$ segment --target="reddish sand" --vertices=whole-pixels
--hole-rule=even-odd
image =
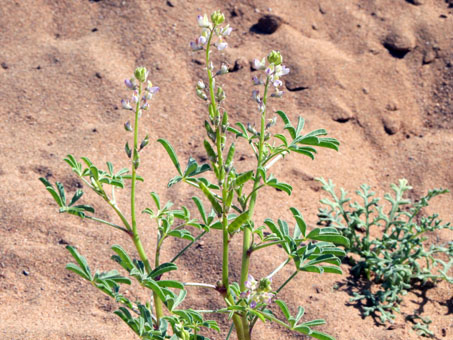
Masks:
[[[165,199],[194,208],[189,198],[197,192],[183,184],[167,189],[167,180],[176,174],[163,148],[153,141],[164,137],[172,143],[182,161],[203,156],[203,122],[207,114],[204,105],[194,94],[194,83],[204,76],[201,55],[190,51],[188,45],[198,33],[196,15],[221,8],[234,30],[227,49],[214,60],[246,66],[221,78],[227,95],[226,106],[232,121],[257,122],[256,104],[249,98],[252,91],[250,61],[274,49],[282,51],[285,63],[292,69],[285,86],[298,91],[285,91],[284,100],[271,100],[270,109],[285,111],[294,120],[299,114],[306,119],[306,130],[324,128],[341,142],[340,152],[321,150],[314,161],[294,155],[277,164],[272,170],[280,180],[294,184],[293,196],[268,189],[257,208],[257,218],[290,218],[289,206],[299,207],[309,224],[314,227],[320,198],[324,195],[314,177],[325,177],[351,192],[366,181],[380,195],[400,178],[407,178],[414,188],[410,198],[416,199],[432,187],[453,188],[453,12],[451,1],[438,0],[408,1],[400,0],[212,1],[48,0],[0,1],[0,116],[3,122],[0,127],[0,338],[45,340],[78,339],[136,339],[126,326],[112,313],[117,304],[63,268],[71,259],[65,244],[75,245],[87,258],[92,267],[104,270],[117,268],[110,259],[110,245],[118,243],[133,251],[123,234],[72,216],[60,215],[37,177],[63,182],[71,193],[81,185],[62,160],[68,152],[78,157],[87,156],[99,166],[110,159],[118,169],[128,165],[122,149],[127,137],[122,124],[131,118],[129,112],[118,109],[120,99],[128,94],[122,83],[139,64],[150,68],[152,81],[162,88],[142,120],[142,134],[149,133],[152,142],[143,155],[139,173],[147,179],[138,186],[138,210],[153,205],[148,193],[155,190]],[[453,339],[453,310],[452,287],[444,282],[424,292],[416,291],[406,296],[394,326],[377,326],[371,318],[362,319],[360,309],[348,302],[355,285],[348,286],[348,266],[344,265],[344,275],[300,274],[282,294],[294,311],[299,304],[306,308],[306,320],[324,318],[328,324],[319,328],[341,340],[419,339],[405,318],[417,310],[434,321],[430,327],[438,339]],[[178,279],[213,283],[220,278],[221,239],[216,231],[193,249],[179,262]],[[277,247],[252,261],[252,274],[259,278],[285,257]],[[219,295],[199,289],[190,289],[188,303],[196,308],[215,308],[223,305]],[[255,339],[307,339],[271,324],[261,324],[256,330]],[[275,14],[283,20],[280,29],[267,36],[250,30],[263,14]],[[139,224],[147,250],[153,251],[156,230],[147,215],[139,215]],[[452,194],[434,199],[427,212],[439,212],[443,219],[451,220]],[[238,277],[241,241],[237,236],[232,241],[231,270],[234,280]],[[254,165],[246,145],[239,144],[237,165],[241,169]],[[163,260],[169,260],[185,243],[176,241],[164,248]],[[112,212],[101,202],[93,204],[100,216],[114,220]],[[446,242],[453,239],[451,231],[430,236],[432,242]],[[221,317],[222,335],[211,334],[213,339],[224,339],[227,321]],[[83,202],[92,203],[96,195],[87,192]],[[127,190],[119,200],[127,208]]]

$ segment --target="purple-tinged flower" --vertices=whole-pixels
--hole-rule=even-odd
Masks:
[[[290,70],[289,68],[288,68],[284,65],[282,65],[281,77],[282,76],[289,74]]]
[[[277,79],[277,81],[276,79],[273,83],[273,86],[277,88],[278,87],[282,86],[282,81]]]
[[[159,92],[160,88],[158,86],[154,86],[152,87],[147,91],[150,93],[154,95],[155,94],[158,92]]]
[[[265,58],[263,58],[260,62],[258,59],[254,59],[253,62],[253,68],[256,70],[264,70],[265,68]]]
[[[136,89],[136,85],[134,83],[133,79],[125,79],[125,84],[127,87],[128,88],[132,90],[135,90]]]
[[[210,22],[208,17],[205,13],[204,16],[198,15],[197,20],[199,26],[203,28],[211,28],[212,26],[211,22]]]
[[[253,76],[252,78],[254,85],[260,85],[264,83],[257,77],[257,76]]]
[[[253,90],[252,93],[252,98],[258,103],[262,102],[261,101],[259,95],[259,91],[257,90]]]
[[[135,93],[132,97],[132,103],[136,104],[139,100],[137,93],[136,95]]]
[[[219,50],[223,50],[229,45],[225,42],[221,42],[217,44],[217,49]]]
[[[273,74],[274,70],[274,69],[273,65],[270,65],[269,67],[265,69],[265,72],[267,76],[269,76]]]
[[[281,98],[284,92],[277,89],[276,88],[276,92],[271,94],[271,97]]]
[[[145,110],[147,110],[149,108],[149,104],[145,102],[140,108],[140,109]]]
[[[130,105],[129,101],[127,101],[123,99],[122,101],[121,99],[122,108],[126,110],[132,110],[132,106]]]
[[[257,303],[255,301],[251,301],[250,305],[249,305],[253,310],[257,305]]]
[[[220,34],[221,35],[224,37],[228,36],[230,35],[232,31],[232,27],[231,27],[228,25],[225,26],[225,27],[221,29]]]

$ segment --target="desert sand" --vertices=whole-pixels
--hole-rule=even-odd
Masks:
[[[227,97],[225,106],[232,121],[257,123],[256,105],[251,98],[252,84],[250,62],[274,49],[281,51],[291,72],[286,78],[284,99],[271,101],[270,110],[283,110],[293,119],[300,115],[306,119],[306,131],[324,127],[341,142],[340,151],[321,150],[314,161],[293,155],[276,164],[272,171],[280,180],[293,184],[293,196],[269,189],[257,209],[257,221],[266,217],[290,219],[289,206],[298,207],[311,227],[316,224],[320,198],[325,196],[315,177],[329,178],[351,193],[366,182],[380,195],[400,178],[407,178],[414,188],[409,198],[416,199],[435,186],[453,190],[453,3],[445,0],[288,0],[274,1],[92,0],[64,1],[52,0],[1,0],[0,5],[0,217],[0,339],[77,340],[136,339],[125,324],[112,313],[117,304],[63,268],[71,259],[64,246],[75,245],[87,258],[93,269],[106,270],[118,267],[110,259],[112,244],[121,244],[132,253],[129,241],[120,232],[68,215],[58,215],[57,208],[37,177],[63,182],[71,194],[83,185],[62,160],[69,152],[79,158],[85,155],[100,166],[111,160],[118,169],[129,164],[122,148],[128,137],[122,124],[131,118],[128,111],[121,110],[120,100],[128,95],[122,80],[131,76],[136,65],[150,68],[150,78],[161,90],[142,119],[141,134],[149,133],[151,142],[143,155],[139,173],[147,179],[138,186],[138,210],[152,205],[149,192],[156,191],[164,199],[193,208],[190,198],[197,192],[183,184],[166,189],[166,183],[176,172],[157,138],[167,138],[177,150],[182,163],[192,156],[203,161],[203,122],[206,116],[205,105],[195,95],[194,86],[204,75],[201,55],[190,50],[189,43],[199,32],[195,16],[221,9],[234,30],[227,49],[215,57],[215,63],[226,62],[234,71],[221,78]],[[362,319],[360,306],[349,302],[354,286],[345,263],[343,275],[301,273],[281,294],[295,310],[298,305],[305,306],[307,319],[325,318],[328,323],[319,329],[341,340],[362,340],[419,339],[405,318],[416,311],[434,320],[430,327],[438,339],[453,339],[453,308],[452,287],[443,282],[429,289],[406,295],[394,326],[376,324],[372,318]],[[221,238],[215,231],[178,262],[180,280],[214,283],[220,278]],[[223,306],[220,296],[198,288],[190,290],[187,304],[198,308]],[[283,259],[284,253],[277,248],[252,261],[252,274],[258,278]],[[307,339],[271,324],[261,324],[256,330],[255,339]],[[449,194],[435,199],[425,213],[438,212],[445,221],[452,221],[453,196]],[[145,214],[138,217],[146,248],[153,250],[156,228]],[[263,34],[255,26],[263,15],[276,15],[279,26],[272,34]],[[93,204],[100,216],[115,219],[111,211],[101,202],[95,203],[95,194],[87,192],[82,202]],[[241,240],[235,237],[231,253],[231,270],[237,278],[240,262]],[[254,164],[246,145],[238,145],[237,167],[242,169]],[[174,241],[162,254],[167,261],[186,243]],[[444,243],[453,239],[451,231],[430,235],[430,242]],[[227,330],[226,318],[220,317],[223,334],[210,333],[212,339],[223,339]],[[120,195],[120,204],[127,206],[127,190]]]

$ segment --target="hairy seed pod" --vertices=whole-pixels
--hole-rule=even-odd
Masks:
[[[230,167],[232,164],[235,151],[235,145],[236,144],[232,143],[229,149],[226,160],[225,165],[226,167]]]
[[[204,140],[204,146],[207,153],[208,159],[212,162],[216,162],[217,160],[217,156],[213,149],[212,148],[210,144],[207,140]]]

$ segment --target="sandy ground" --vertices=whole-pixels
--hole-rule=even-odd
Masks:
[[[190,51],[187,44],[197,36],[196,15],[221,8],[234,30],[228,49],[214,60],[233,66],[236,61],[244,67],[221,78],[227,94],[226,106],[232,121],[256,122],[258,117],[250,95],[252,88],[249,61],[274,49],[282,51],[286,63],[292,70],[286,81],[285,100],[271,102],[271,110],[281,109],[294,119],[301,114],[306,120],[306,130],[324,127],[341,142],[340,152],[322,150],[315,160],[293,156],[277,164],[273,171],[279,178],[294,185],[294,192],[289,200],[284,193],[268,190],[257,208],[257,217],[288,218],[290,205],[300,209],[311,226],[317,222],[316,213],[323,193],[314,177],[332,178],[337,185],[351,191],[366,181],[380,194],[400,178],[407,178],[414,187],[411,197],[415,199],[433,187],[453,188],[453,12],[451,1],[438,0],[408,1],[400,0],[208,1],[158,0],[148,1],[106,0],[90,1],[26,0],[22,1],[2,0],[0,6],[0,180],[0,339],[68,340],[134,339],[133,335],[112,312],[116,304],[63,268],[70,259],[65,244],[76,245],[95,269],[112,269],[110,244],[120,243],[132,251],[122,233],[70,216],[58,215],[50,197],[37,179],[41,176],[64,183],[72,193],[81,185],[62,160],[67,153],[88,157],[98,165],[110,160],[119,168],[128,165],[122,150],[126,137],[123,126],[130,113],[118,109],[120,99],[127,94],[122,82],[138,64],[149,67],[152,81],[162,89],[152,102],[152,109],[142,118],[142,133],[150,133],[151,145],[142,157],[140,172],[147,180],[139,186],[139,210],[151,205],[148,193],[155,190],[164,198],[193,208],[189,200],[196,192],[182,184],[166,190],[166,183],[175,173],[163,148],[153,141],[163,137],[172,142],[182,160],[202,157],[204,106],[194,95],[194,83],[204,75],[200,55]],[[328,324],[320,328],[340,340],[358,340],[419,339],[404,318],[416,310],[433,320],[431,327],[438,339],[453,339],[453,310],[452,287],[444,283],[424,292],[416,291],[404,297],[401,314],[393,327],[377,326],[371,318],[362,319],[360,308],[348,302],[354,287],[348,285],[348,268],[345,264],[343,276],[302,274],[283,293],[284,298],[305,307],[307,319],[324,318]],[[220,278],[220,237],[214,233],[179,262],[179,279],[214,281]],[[284,257],[276,247],[262,258],[252,259],[252,273],[259,278]],[[275,33],[266,36],[250,29],[265,14],[278,15],[283,22]],[[266,323],[257,328],[256,339],[306,339]],[[222,302],[217,295],[195,288],[187,301],[196,307],[221,306]],[[450,193],[434,200],[427,212],[439,212],[442,218],[451,221],[453,199]],[[147,216],[140,216],[139,221],[146,248],[153,250],[156,231]],[[231,254],[233,276],[237,277],[241,247],[239,238],[234,238]],[[238,168],[253,164],[245,145],[240,145]],[[183,242],[174,242],[164,250],[163,259],[169,259],[183,246]],[[433,243],[453,240],[453,234],[446,232],[431,236]],[[94,204],[101,217],[114,218],[105,205]],[[84,203],[93,202],[94,194],[87,193]],[[220,335],[212,334],[213,339],[224,339],[225,331]],[[119,201],[126,207],[127,193]]]

